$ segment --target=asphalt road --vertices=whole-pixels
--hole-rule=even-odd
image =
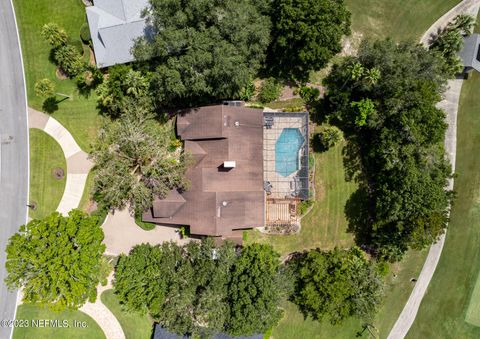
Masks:
[[[8,291],[4,283],[6,275],[5,266],[5,248],[9,237],[18,230],[19,226],[26,223],[29,176],[28,169],[28,129],[24,79],[20,50],[13,10],[10,0],[0,0],[0,137],[1,141],[0,146],[0,320],[14,318],[16,303],[17,293]],[[0,338],[10,338],[12,329],[7,327],[0,327]]]

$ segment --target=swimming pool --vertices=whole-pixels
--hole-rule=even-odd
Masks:
[[[275,169],[278,174],[285,177],[293,173],[299,169],[299,151],[305,140],[298,128],[284,128],[281,133],[275,145]]]

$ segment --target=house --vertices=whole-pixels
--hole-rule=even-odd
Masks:
[[[263,227],[265,223],[265,200],[263,162],[263,110],[244,107],[223,105],[217,105],[186,110],[178,114],[176,125],[178,135],[184,142],[184,150],[192,156],[192,164],[186,174],[191,184],[190,188],[185,192],[172,191],[163,199],[154,200],[152,208],[143,214],[144,221],[165,225],[180,226],[189,226],[190,234],[194,235],[211,236],[241,241],[241,230],[256,227]]]
[[[480,42],[480,34],[473,34],[464,38],[464,45],[462,50],[459,55],[462,60],[464,67],[464,74],[470,73],[473,69],[480,73],[480,48],[479,50]]]
[[[94,6],[86,7],[86,12],[93,44],[97,67],[101,68],[133,61],[134,57],[132,53],[132,48],[136,39],[145,36],[150,36],[149,29],[147,28],[146,21],[142,16],[142,11],[148,7],[149,0],[94,0]]]

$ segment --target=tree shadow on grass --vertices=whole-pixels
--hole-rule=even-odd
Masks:
[[[53,113],[59,109],[59,108],[58,104],[68,99],[68,97],[66,97],[60,100],[57,100],[56,97],[50,97],[46,99],[45,99],[42,105],[42,110],[45,112],[50,114]]]
[[[372,252],[372,249],[370,249],[372,228],[371,221],[371,217],[369,213],[370,207],[369,197],[366,188],[360,186],[348,199],[345,205],[345,215],[348,223],[347,232],[354,234],[355,242],[361,248],[368,252]]]
[[[42,110],[45,112],[50,114],[58,110],[58,103],[55,97],[50,97],[46,99],[45,99],[42,105]]]

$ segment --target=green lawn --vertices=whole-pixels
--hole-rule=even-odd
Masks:
[[[64,191],[66,180],[66,161],[62,150],[59,144],[51,137],[46,133],[38,129],[30,129],[30,144],[35,146],[30,148],[30,203],[34,202],[37,206],[35,211],[30,209],[29,214],[31,218],[42,218],[56,210],[61,199]],[[54,168],[63,168],[65,177],[59,180],[54,177],[53,172]]]
[[[29,304],[24,304],[17,307],[16,320],[24,320],[28,323],[29,327],[16,327],[13,334],[13,339],[66,339],[104,339],[105,335],[99,326],[91,317],[81,311],[69,310],[61,312],[54,312],[46,308]],[[69,327],[62,328],[50,326],[45,326],[45,322],[42,323],[44,327],[40,327],[40,320],[59,320],[63,325],[63,320],[67,321]],[[74,327],[74,321],[86,323],[86,327]]]
[[[452,338],[480,338],[480,327],[473,326],[465,321],[469,305],[475,306],[480,300],[471,300],[480,270],[480,159],[477,155],[480,145],[480,74],[474,74],[463,84],[458,118],[456,172],[458,176],[455,180],[455,189],[457,196],[452,209],[451,218],[441,259],[408,337],[413,338],[429,338],[433,337]]]
[[[104,291],[101,295],[101,300],[115,316],[120,323],[127,339],[150,339],[152,335],[153,323],[148,317],[149,316],[124,311],[112,289]]]
[[[300,251],[304,249],[319,247],[323,249],[330,249],[336,246],[347,247],[353,244],[353,238],[352,234],[346,233],[347,223],[344,212],[345,203],[350,196],[356,189],[356,184],[345,181],[343,163],[342,151],[343,143],[323,153],[314,153],[316,167],[315,180],[316,201],[313,208],[310,213],[303,218],[301,223],[302,227],[299,234],[286,236],[282,235],[266,235],[256,231],[248,231],[247,236],[248,242],[262,242],[271,244],[275,249],[283,255],[296,251]]]
[[[71,98],[58,104],[59,109],[51,115],[61,122],[71,133],[82,149],[89,150],[92,137],[96,135],[96,128],[99,123],[99,116],[96,109],[96,102],[94,92],[88,99],[78,94],[75,83],[71,80],[58,80],[55,74],[56,66],[49,60],[50,46],[43,39],[40,34],[41,28],[45,23],[54,22],[65,28],[72,40],[79,40],[79,33],[81,25],[85,22],[85,8],[80,0],[51,1],[45,0],[14,0],[15,9],[18,22],[26,75],[28,102],[30,106],[38,110],[42,109],[42,99],[35,96],[33,88],[36,81],[47,78],[55,82],[56,92],[68,94]],[[34,143],[31,148],[36,148]]]
[[[414,251],[410,251],[402,262],[394,265],[386,279],[386,296],[382,305],[373,324],[377,330],[380,338],[386,338],[390,330],[404,306],[413,288],[413,284],[409,279],[418,277],[420,271],[426,257],[427,251],[418,252]],[[273,338],[278,339],[303,338],[355,338],[357,332],[361,332],[362,328],[363,322],[357,319],[349,319],[340,325],[334,326],[326,321],[319,322],[308,319],[304,320],[303,316],[298,309],[293,303],[287,302],[282,305],[286,312],[285,317],[273,331]],[[364,331],[362,338],[369,338],[367,331]],[[395,279],[392,274],[396,274]]]
[[[460,2],[460,0],[346,0],[347,7],[352,14],[352,31],[361,33],[365,36],[380,38],[387,37],[391,37],[396,40],[414,39],[419,40],[426,30],[439,18],[450,9]]]

